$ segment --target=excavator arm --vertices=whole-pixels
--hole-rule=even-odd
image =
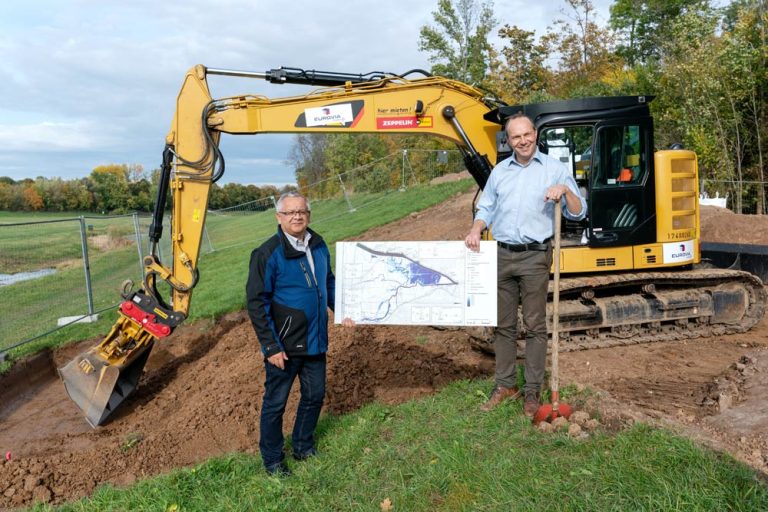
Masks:
[[[406,133],[436,136],[453,141],[462,152],[467,168],[482,189],[496,159],[496,137],[500,125],[483,118],[499,104],[471,86],[445,78],[426,75],[413,80],[401,75],[378,72],[362,75],[280,68],[263,73],[215,69],[197,65],[187,72],[177,99],[171,129],[166,138],[160,182],[149,237],[151,245],[150,254],[144,258],[144,278],[141,288],[135,292],[125,287],[117,321],[103,341],[58,369],[68,394],[84,413],[93,428],[104,423],[136,388],[153,344],[169,334],[187,318],[193,290],[199,279],[197,266],[211,185],[223,175],[225,164],[218,145],[222,133],[241,135],[265,133]],[[213,99],[206,79],[211,75],[233,76],[268,80],[276,84],[287,83],[320,86],[303,95],[273,99],[253,94]],[[172,195],[171,235],[172,265],[164,265],[156,254],[168,192]],[[164,300],[156,287],[163,281],[171,288],[170,303]]]

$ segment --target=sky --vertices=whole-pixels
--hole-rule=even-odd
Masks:
[[[165,137],[169,130],[177,94],[186,71],[198,63],[213,68],[263,72],[283,66],[358,74],[374,71],[401,73],[414,68],[431,69],[428,53],[418,51],[419,28],[432,23],[438,0],[351,0],[337,3],[301,0],[3,0],[0,4],[0,61],[3,67],[0,96],[0,175],[17,180],[37,177],[71,179],[84,177],[101,164],[140,164],[147,172],[160,166]],[[220,182],[279,186],[296,181],[287,159],[294,135],[222,136],[221,146],[226,162],[226,173]],[[494,13],[499,22],[543,34],[566,6],[565,0],[494,0]],[[308,88],[294,85],[275,85],[262,80],[211,76],[208,83],[214,98],[238,94],[260,94],[273,98],[305,93]],[[610,0],[593,0],[600,25],[607,21]]]

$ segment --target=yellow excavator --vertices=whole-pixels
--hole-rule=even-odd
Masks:
[[[561,274],[570,274],[560,281],[559,329],[562,348],[567,350],[746,331],[764,315],[766,296],[761,280],[748,272],[701,267],[697,161],[694,152],[678,149],[654,152],[652,120],[648,96],[594,98],[509,106],[464,83],[415,70],[399,75],[389,73],[345,74],[284,67],[263,72],[216,69],[197,65],[187,72],[177,98],[176,109],[164,151],[161,177],[149,237],[152,250],[143,260],[145,277],[139,291],[125,290],[117,321],[102,341],[58,370],[68,393],[93,427],[103,424],[136,387],[154,342],[171,334],[188,316],[192,292],[199,278],[197,266],[211,185],[224,173],[224,160],[219,148],[220,134],[299,133],[340,133],[423,134],[452,140],[463,154],[466,167],[482,190],[494,164],[510,154],[501,126],[508,116],[521,110],[535,122],[540,149],[570,166],[590,209],[585,221],[565,223],[560,258]],[[249,94],[213,99],[206,79],[212,74],[314,86],[307,94],[279,99]],[[159,261],[157,247],[162,234],[162,220],[168,192],[172,193],[171,265]],[[163,281],[171,288],[170,302],[163,298],[157,287]]]

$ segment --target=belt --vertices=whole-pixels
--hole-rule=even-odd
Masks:
[[[513,252],[534,251],[544,251],[548,250],[549,246],[550,238],[541,243],[512,244],[504,243],[506,242],[497,241],[497,244],[501,247]]]

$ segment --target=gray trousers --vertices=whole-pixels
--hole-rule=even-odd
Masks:
[[[516,385],[516,367],[518,324],[518,306],[522,303],[522,317],[526,333],[525,342],[525,392],[532,391],[540,392],[545,374],[547,344],[548,340],[546,318],[547,291],[552,260],[552,249],[551,244],[546,251],[528,251],[514,252],[498,246],[498,326],[495,332],[494,341],[496,364],[495,381],[497,386],[512,387]]]

